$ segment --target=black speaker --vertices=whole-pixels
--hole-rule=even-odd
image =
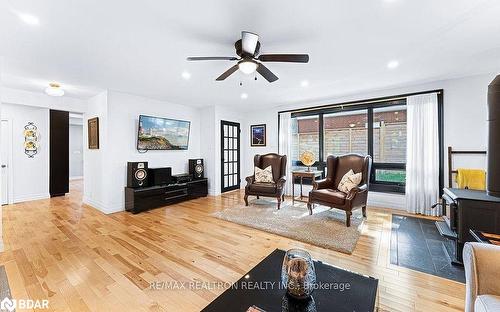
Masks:
[[[148,162],[127,162],[127,186],[132,188],[137,187],[143,187],[148,186]]]
[[[193,176],[194,179],[203,179],[204,177],[204,170],[203,159],[189,159],[189,174]]]
[[[163,168],[150,168],[148,171],[150,176],[149,177],[150,184],[157,186],[166,185],[170,184],[172,180],[171,167],[165,167]]]

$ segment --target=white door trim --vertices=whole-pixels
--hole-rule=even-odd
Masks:
[[[12,119],[3,118],[0,122],[7,122],[7,128],[9,132],[8,132],[7,136],[9,137],[8,156],[8,160],[9,166],[7,167],[8,177],[8,204],[12,204],[14,203],[13,180],[14,182],[13,173],[13,153],[12,149],[13,145],[13,124]]]

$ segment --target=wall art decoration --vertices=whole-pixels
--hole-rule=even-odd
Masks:
[[[24,143],[25,153],[28,157],[29,158],[34,158],[34,157],[38,152],[39,144],[38,140],[39,140],[38,130],[36,126],[33,122],[28,122],[26,126],[24,128],[24,136],[25,140]]]
[[[265,124],[262,124],[258,125],[252,125],[250,126],[251,140],[251,146],[266,146],[266,126]]]
[[[91,149],[99,149],[99,121],[98,117],[96,117],[88,120],[88,148]]]

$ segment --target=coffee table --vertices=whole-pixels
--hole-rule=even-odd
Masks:
[[[314,290],[311,301],[302,303],[289,299],[284,288],[280,287],[281,269],[285,251],[276,249],[268,256],[233,285],[202,310],[204,312],[226,311],[245,312],[250,306],[255,306],[267,312],[282,311],[355,311],[374,311],[376,306],[378,279],[358,274],[323,263],[319,261],[314,261],[318,285],[323,286]],[[297,309],[297,305],[303,305]]]

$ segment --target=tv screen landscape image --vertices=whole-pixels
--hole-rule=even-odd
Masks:
[[[187,150],[188,148],[190,126],[190,122],[186,121],[170,119],[165,118],[140,115],[139,120],[137,148],[139,150]]]

